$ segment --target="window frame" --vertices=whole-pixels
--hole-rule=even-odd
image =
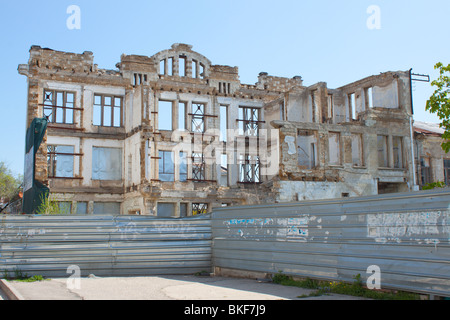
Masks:
[[[261,119],[262,115],[262,111],[260,107],[239,106],[239,119],[236,121],[240,122],[239,126],[239,131],[242,135],[247,136],[260,137],[260,129],[262,129],[262,124],[266,123]]]
[[[432,168],[431,163],[431,158],[429,157],[421,157],[420,160],[420,172],[421,170],[420,182],[422,186],[433,182],[432,174],[431,169]],[[428,163],[428,166],[426,165],[426,159]]]
[[[43,116],[48,119],[49,123],[56,124],[75,125],[75,110],[83,110],[76,107],[76,92],[63,90],[44,89],[43,103],[41,105],[43,108]],[[69,110],[72,111],[72,121],[67,121],[67,114]],[[62,99],[63,99],[62,105],[59,105],[58,97],[59,93],[63,95]],[[62,117],[62,121],[58,121],[59,110],[61,110],[63,115]],[[73,101],[69,102],[68,95],[73,95]],[[51,110],[50,114],[46,114],[47,110]],[[51,94],[51,97],[48,96]],[[71,106],[68,106],[69,103]]]
[[[75,178],[75,156],[80,156],[80,154],[75,154],[75,145],[61,145],[47,144],[47,159],[48,179],[71,179]],[[57,172],[58,158],[59,156],[64,157],[71,157],[72,165],[72,172],[71,176],[56,176]],[[71,152],[58,152],[56,147],[71,147],[73,151]]]
[[[202,102],[192,102],[191,105],[191,113],[188,114],[191,118],[191,124],[190,128],[192,133],[205,133],[206,131],[206,112],[207,104]],[[202,111],[200,107],[201,106],[203,107]],[[195,111],[194,107],[196,107]]]
[[[238,163],[239,165],[239,183],[250,184],[258,184],[262,183],[261,176],[261,159],[259,155],[252,155],[247,154],[243,155],[240,155]]]
[[[444,181],[445,185],[449,186],[450,184],[450,159],[445,159],[444,157],[443,161],[444,177]],[[447,167],[446,165],[446,161],[449,165]]]
[[[105,94],[95,93],[93,101],[93,111],[92,124],[95,126],[100,127],[123,128],[124,118],[123,114],[124,114],[124,96]],[[110,126],[105,124],[105,108],[111,108]],[[95,121],[96,108],[100,108],[100,124],[96,124]],[[120,121],[119,125],[115,125],[115,112],[117,108],[119,109]],[[111,105],[106,105],[105,101],[107,97],[111,99]],[[120,106],[116,106],[116,99],[120,99]],[[96,103],[97,97],[100,97],[100,105]]]
[[[162,182],[174,182],[175,180],[175,163],[173,160],[173,155],[174,155],[173,151],[165,150],[159,150],[158,155],[159,162],[158,163],[158,179]],[[169,156],[171,160],[171,168],[172,172],[168,171],[165,169],[169,170],[170,169],[165,167],[166,163],[165,159],[168,155]],[[164,180],[161,179],[161,175],[171,176],[171,179],[169,180],[164,179]],[[162,162],[163,166],[160,166]]]

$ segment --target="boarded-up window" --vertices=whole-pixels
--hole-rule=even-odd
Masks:
[[[159,202],[157,206],[157,216],[160,217],[166,217],[166,218],[175,216],[175,203],[163,203]]]
[[[340,134],[338,133],[334,133],[330,132],[329,135],[329,164],[332,165],[340,165],[341,163],[340,139]]]
[[[444,166],[444,173],[445,181],[444,181],[447,186],[450,186],[450,160],[446,159],[443,160]]]
[[[93,210],[93,214],[96,215],[104,215],[102,214],[109,215],[120,215],[120,203],[116,202],[94,202]]]
[[[188,204],[186,203],[180,203],[180,217],[185,217],[187,216]]]
[[[87,214],[88,210],[88,202],[77,202],[76,205],[76,214],[83,215]]]
[[[352,155],[352,165],[355,166],[362,166],[364,165],[363,152],[362,135],[360,134],[353,134],[351,135]]]
[[[118,148],[93,147],[92,158],[92,180],[122,180],[122,149]]]
[[[388,167],[388,159],[387,138],[389,137],[382,135],[378,135],[377,138],[378,158],[378,166],[381,167]]]
[[[298,157],[298,162],[299,166],[304,167],[308,169],[314,168],[317,164],[317,133],[314,131],[303,130],[299,130],[297,139]]]
[[[402,168],[404,167],[403,163],[403,138],[401,137],[392,137],[394,164],[394,168]]]

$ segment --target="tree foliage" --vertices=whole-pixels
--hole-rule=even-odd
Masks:
[[[445,141],[442,144],[442,149],[446,152],[450,152],[450,63],[446,66],[439,62],[433,67],[437,70],[439,70],[440,75],[436,80],[432,81],[431,85],[436,88],[433,94],[427,102],[426,105],[426,110],[432,113],[436,113],[436,114],[441,121],[440,125],[445,131],[442,137]]]
[[[22,183],[21,177],[15,177],[4,162],[0,162],[0,198],[3,198],[8,201],[12,200],[16,196],[18,195],[19,189]]]

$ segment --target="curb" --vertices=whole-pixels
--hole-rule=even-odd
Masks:
[[[6,280],[2,279],[0,279],[0,288],[5,294],[8,298],[10,300],[25,300],[21,294],[11,285]]]

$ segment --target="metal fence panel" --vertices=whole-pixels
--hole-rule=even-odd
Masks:
[[[256,206],[220,208],[215,210],[212,216],[213,240],[213,266],[224,268],[271,273],[281,272],[295,276],[340,281],[354,281],[354,277],[359,273],[364,281],[373,273],[367,273],[368,266],[377,265],[381,271],[381,287],[448,296],[450,291],[450,190],[400,194],[392,194],[367,197]]]
[[[0,278],[6,274],[12,277],[17,270],[26,275],[42,275],[48,277],[69,277],[68,267],[74,265],[79,267],[83,277],[92,274],[100,276],[123,276],[169,274],[188,274],[211,270],[211,221],[209,216],[175,219],[163,219],[141,216],[115,216],[111,215],[93,216],[19,216],[5,215],[0,217]]]

